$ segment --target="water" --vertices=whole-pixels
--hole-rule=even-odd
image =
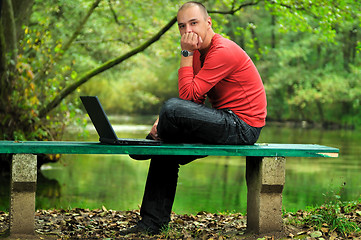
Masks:
[[[138,209],[141,203],[144,187],[148,169],[149,161],[135,161],[124,155],[63,155],[60,162],[43,166],[38,182],[36,207],[40,209],[59,208],[100,208],[104,206],[108,209],[121,210]],[[342,201],[359,200],[361,195],[360,162],[361,149],[358,145],[361,138],[360,132],[345,130],[336,130],[332,131],[272,126],[268,126],[263,129],[259,142],[272,143],[314,143],[340,148],[340,158],[286,158],[286,183],[283,194],[283,206],[286,211],[293,211],[311,206],[316,206],[328,201],[336,199],[336,195],[340,195]],[[245,179],[245,157],[208,157],[193,162],[180,168],[177,192],[173,211],[180,214],[189,213],[196,213],[200,211],[219,212],[246,212],[247,189]],[[150,128],[150,121],[145,124],[116,125],[115,130],[119,137],[126,137],[143,138]],[[8,210],[8,199],[2,187],[2,195],[0,199],[0,210]],[[88,140],[96,141],[97,136],[90,126],[89,131],[90,135],[85,137]],[[66,140],[79,138],[70,133]],[[6,187],[6,180],[0,179],[1,185]]]

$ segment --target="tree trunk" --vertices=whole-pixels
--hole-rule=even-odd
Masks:
[[[15,22],[12,4],[12,0],[5,0],[0,4],[2,5],[1,9],[0,36],[0,47],[1,51],[0,56],[0,100],[0,112],[6,112],[8,105],[9,97],[12,90],[15,69],[17,56],[17,52]],[[6,58],[11,57],[8,59]]]
[[[316,105],[319,113],[320,119],[321,124],[324,125],[325,123],[324,113],[323,109],[322,104],[320,101],[316,101]]]
[[[344,69],[349,72],[350,72],[350,64],[353,64],[355,59],[356,54],[357,40],[357,29],[358,28],[354,27],[353,28],[343,33],[344,37],[343,57],[344,62]]]
[[[274,49],[276,48],[276,33],[275,35],[276,28],[275,30],[276,26],[276,17],[275,15],[271,15],[271,48]]]
[[[12,4],[14,13],[15,24],[16,30],[16,37],[18,40],[23,39],[24,35],[23,25],[27,26],[29,23],[32,12],[32,7],[34,3],[34,0],[25,0],[27,1],[21,0],[12,0]]]
[[[5,108],[7,100],[5,99],[8,99],[6,95],[7,95],[8,91],[7,91],[9,83],[8,81],[7,72],[7,68],[5,50],[6,46],[5,45],[5,38],[3,29],[2,18],[1,19],[2,13],[0,9],[0,115],[2,113],[1,112],[5,112]]]
[[[256,27],[254,23],[250,23],[250,27],[249,27],[253,41],[254,41],[254,47],[256,51],[257,54],[260,55],[260,44],[256,34],[256,30],[255,32]]]
[[[0,2],[1,7],[0,22],[0,97],[0,112],[1,126],[0,133],[1,138],[12,138],[14,133],[17,129],[17,127],[27,129],[27,125],[18,127],[23,123],[19,123],[18,118],[21,113],[17,113],[17,106],[11,105],[11,95],[14,91],[14,88],[16,84],[17,76],[16,66],[17,62],[19,38],[23,36],[22,26],[28,23],[32,10],[33,0],[21,1],[23,0],[4,0]]]
[[[0,50],[0,112],[4,113],[6,108],[8,107],[9,97],[15,83],[14,82],[16,77],[15,68],[17,62],[18,46],[18,39],[22,39],[23,35],[22,26],[27,24],[30,18],[32,7],[34,0],[29,0],[25,1],[21,0],[4,0],[0,2]]]
[[[16,64],[17,52],[17,44],[16,27],[13,8],[12,1],[10,0],[5,0],[3,1],[2,12],[2,21],[4,33],[5,41],[5,51],[8,56],[9,54],[10,60],[10,64],[13,66],[10,68],[14,68]]]
[[[354,26],[353,29],[350,30],[350,36],[351,46],[350,62],[351,64],[355,63],[356,53],[358,39],[357,34],[358,33],[360,29],[358,31],[357,26]]]
[[[17,50],[18,39],[22,39],[24,32],[22,28],[23,26],[28,24],[32,11],[32,7],[35,0],[25,0],[27,1],[19,0],[2,0],[2,20],[5,36],[6,52],[11,52],[15,49],[14,44]]]

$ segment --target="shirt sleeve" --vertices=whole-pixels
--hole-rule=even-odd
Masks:
[[[207,55],[203,66],[198,73],[194,75],[192,67],[183,67],[179,69],[178,74],[178,82],[179,94],[180,98],[193,101],[199,103],[203,102],[207,93],[220,81],[230,75],[231,71],[232,72],[237,61],[233,58],[233,54],[222,47],[214,49],[210,49]]]

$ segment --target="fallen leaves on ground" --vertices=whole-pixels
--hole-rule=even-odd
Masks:
[[[213,240],[234,239],[258,239],[262,240],[279,239],[361,239],[361,234],[356,232],[348,236],[344,236],[328,226],[324,223],[319,229],[301,222],[310,213],[306,211],[297,211],[299,212],[285,214],[284,220],[286,224],[285,233],[268,234],[260,236],[245,234],[246,228],[246,217],[239,213],[225,214],[202,212],[195,215],[188,214],[180,215],[172,213],[172,220],[168,227],[159,234],[152,236],[137,234],[131,234],[121,239],[205,239]],[[108,210],[104,207],[93,210],[76,208],[69,210],[38,210],[35,215],[35,229],[36,233],[44,238],[49,237],[65,239],[115,239],[119,237],[118,233],[123,230],[135,225],[140,218],[139,210],[127,211],[120,211]],[[351,221],[355,223],[360,227],[361,223],[361,203],[351,212],[343,214]],[[9,214],[0,211],[0,238],[9,227]]]

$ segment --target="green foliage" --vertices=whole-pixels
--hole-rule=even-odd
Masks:
[[[328,62],[322,63],[323,60],[321,56],[315,56],[317,49],[311,46],[315,43],[311,39],[304,42],[299,41],[300,45],[294,44],[291,46],[284,45],[284,48],[273,51],[274,55],[269,57],[269,61],[277,61],[279,62],[267,70],[270,72],[265,76],[270,76],[266,82],[266,87],[269,100],[277,99],[282,106],[288,106],[288,110],[282,111],[275,106],[270,106],[269,111],[269,115],[276,119],[282,119],[287,118],[314,121],[319,121],[323,123],[330,123],[335,122],[352,125],[359,125],[360,107],[359,100],[361,97],[361,85],[358,80],[359,68],[349,64],[350,71],[344,69],[338,65]],[[334,57],[336,60],[340,55],[336,52],[333,53],[330,46],[327,57]]]
[[[30,139],[60,139],[63,129],[72,122],[82,122],[77,119],[78,108],[74,106],[74,101],[64,101],[59,107],[58,111],[55,111],[44,119],[39,119],[39,110],[42,105],[48,103],[51,96],[56,96],[76,74],[71,65],[65,65],[56,67],[56,71],[52,74],[46,74],[46,78],[37,78],[37,74],[45,69],[46,66],[55,64],[54,60],[61,50],[61,40],[54,41],[50,31],[46,30],[42,25],[38,28],[30,29],[25,26],[24,33],[24,39],[20,41],[19,47],[22,53],[18,55],[16,70],[17,81],[11,94],[9,105],[16,109],[17,119],[23,128],[10,129],[4,138],[19,140]],[[15,117],[9,114],[5,117]]]

